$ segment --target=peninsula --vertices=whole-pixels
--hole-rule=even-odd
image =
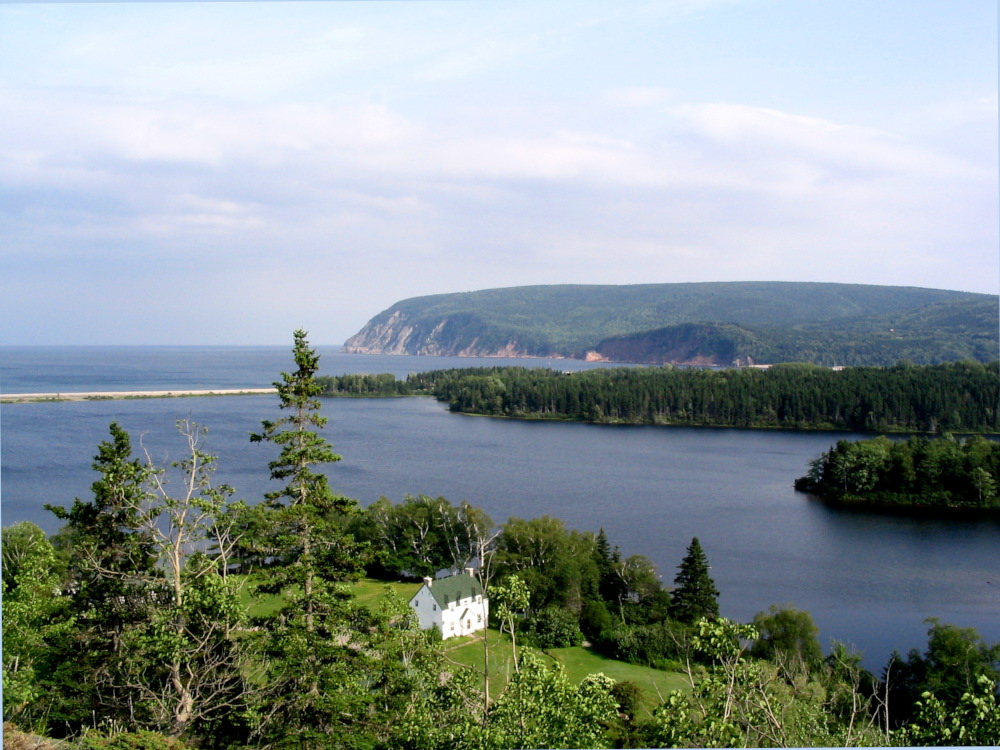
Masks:
[[[716,282],[625,285],[555,285],[519,287],[417,297],[398,302],[377,315],[344,344],[345,353],[486,357],[543,357],[654,364],[745,366],[800,361],[827,366],[888,366],[904,360],[921,366],[968,359],[986,362],[996,358],[1000,304],[997,296],[927,288],[803,282]]]

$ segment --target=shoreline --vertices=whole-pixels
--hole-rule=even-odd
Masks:
[[[266,388],[218,389],[197,390],[183,389],[148,391],[109,391],[75,392],[17,393],[8,393],[0,394],[0,403],[62,402],[66,401],[106,400],[162,398],[219,396],[275,394],[276,388]]]

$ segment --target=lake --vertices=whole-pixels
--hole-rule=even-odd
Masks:
[[[927,616],[976,628],[991,642],[1000,640],[1000,521],[952,520],[833,509],[794,491],[791,484],[813,458],[845,434],[526,422],[455,415],[430,398],[364,400],[330,399],[323,402],[324,415],[332,417],[325,434],[343,459],[328,470],[333,489],[367,504],[383,495],[393,500],[420,493],[481,505],[496,521],[551,514],[577,530],[604,530],[625,556],[638,552],[652,559],[669,585],[692,537],[698,536],[710,561],[723,615],[745,621],[774,602],[809,610],[820,627],[825,649],[833,637],[862,649],[867,667],[879,670],[894,648],[902,651],[926,645]],[[248,442],[249,433],[279,414],[275,395],[248,396],[19,404],[2,406],[2,524],[31,520],[52,533],[57,520],[41,508],[43,503],[70,504],[74,496],[86,497],[95,475],[90,466],[98,442],[107,438],[109,421],[117,420],[162,463],[181,456],[174,423],[188,417],[209,428],[209,449],[219,456],[218,479],[235,485],[239,496],[256,502],[268,488],[267,465],[274,448]],[[3,392],[264,387],[292,365],[288,347],[4,348],[0,350]],[[322,375],[349,372],[407,372],[457,366],[514,364],[583,369],[581,362],[346,355],[320,346]]]

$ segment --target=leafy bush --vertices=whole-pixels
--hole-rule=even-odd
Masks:
[[[549,606],[525,620],[525,639],[536,647],[542,649],[561,648],[577,646],[583,641],[583,635],[580,630],[577,617],[570,611],[554,606]]]

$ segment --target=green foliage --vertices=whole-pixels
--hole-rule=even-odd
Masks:
[[[617,703],[611,692],[615,682],[601,674],[590,675],[578,686],[572,686],[560,666],[549,666],[528,652],[523,655],[520,672],[515,675],[488,712],[484,746],[490,748],[597,748],[605,746],[604,727],[617,717]]]
[[[1000,702],[998,702],[996,682],[985,675],[980,675],[973,686],[950,705],[940,699],[932,692],[924,692],[916,705],[916,715],[913,721],[895,734],[894,740],[903,745],[936,746],[991,746],[1000,741]]]
[[[73,625],[65,599],[60,596],[59,579],[53,547],[37,526],[24,522],[4,530],[4,555],[17,563],[3,569],[3,717],[18,721],[23,727],[40,728],[44,713],[38,710],[44,702],[44,685],[54,669],[52,644],[67,637]],[[6,547],[10,539],[11,548]]]
[[[53,643],[48,657],[55,665],[46,676],[48,692],[41,705],[58,732],[68,734],[86,725],[126,725],[181,735],[210,728],[219,743],[233,735],[245,707],[245,640],[233,636],[243,621],[237,588],[225,575],[231,542],[225,520],[231,508],[231,488],[211,484],[215,458],[201,449],[205,431],[184,421],[177,426],[187,441],[188,455],[165,470],[132,458],[130,435],[112,422],[112,441],[101,444],[95,466],[102,476],[93,486],[92,502],[76,501],[70,510],[52,509],[68,522],[61,537],[73,547],[68,593],[62,603],[74,617],[74,627]],[[195,550],[206,548],[216,541],[216,558]],[[172,474],[177,474],[179,493],[170,491]]]
[[[584,597],[596,591],[599,574],[594,559],[595,536],[566,529],[562,521],[549,515],[531,519],[510,518],[497,537],[495,561],[497,575],[502,577],[516,574],[524,581],[531,592],[531,610],[538,611],[550,605],[566,608],[578,616]]]
[[[942,430],[973,432],[1000,432],[997,404],[1000,397],[1000,365],[960,362],[936,366],[856,367],[839,370],[808,366],[778,366],[765,370],[748,368],[715,370],[673,368],[609,368],[567,373],[538,368],[470,368],[412,374],[407,380],[417,392],[431,392],[454,411],[520,418],[572,419],[596,422],[799,429],[835,429],[859,431],[935,432]]]
[[[413,394],[413,388],[408,382],[398,380],[391,374],[346,374],[339,376],[316,376],[315,381],[321,388],[320,395],[326,396],[366,397],[387,396],[405,396]]]
[[[76,747],[80,750],[186,750],[188,746],[179,740],[157,733],[144,730],[134,732],[105,733],[101,732],[88,732],[77,742]]]
[[[610,632],[616,623],[604,601],[598,600],[585,600],[582,605],[579,622],[580,629],[587,638],[598,639],[606,632]]]
[[[751,655],[757,658],[775,662],[787,673],[798,673],[819,667],[823,657],[822,650],[817,637],[819,632],[809,613],[789,606],[781,607],[773,604],[767,612],[759,612],[754,616],[753,624],[759,635],[750,651]]]
[[[601,652],[613,658],[631,663],[667,669],[676,669],[691,652],[690,642],[692,634],[691,625],[667,619],[667,621],[636,625],[628,625],[619,623],[615,628],[603,630],[595,644]]]
[[[334,495],[320,466],[340,460],[317,431],[328,421],[319,414],[319,386],[313,378],[318,369],[318,355],[309,347],[304,330],[294,332],[293,358],[298,368],[275,383],[282,406],[290,415],[276,421],[264,421],[262,432],[251,436],[254,442],[269,441],[281,447],[280,455],[270,463],[271,478],[287,482],[282,488],[267,494],[265,503],[248,511],[255,518],[249,525],[258,535],[249,543],[258,557],[275,563],[257,573],[263,581],[259,590],[286,593],[286,604],[272,616],[259,621],[259,645],[263,660],[262,688],[256,706],[257,735],[268,747],[325,747],[363,714],[369,697],[366,680],[377,672],[363,634],[379,630],[371,612],[353,605],[347,581],[357,580],[362,569],[364,551],[345,530],[351,517],[358,512],[356,501]],[[366,732],[355,732],[352,741],[365,742]]]
[[[791,679],[771,663],[748,658],[744,644],[760,636],[752,626],[741,625],[720,619],[698,621],[692,645],[711,666],[688,670],[692,688],[690,695],[678,691],[669,694],[650,725],[648,740],[656,747],[789,747],[875,745],[885,741],[875,728],[866,701],[858,699],[845,716],[832,709],[841,700],[838,691],[832,690],[826,677],[802,673]],[[853,692],[853,686],[847,685],[846,689]]]
[[[913,437],[905,441],[891,441],[884,436],[855,442],[843,440],[811,462],[808,474],[796,481],[795,488],[835,501],[852,504],[978,509],[1000,507],[995,477],[1000,476],[1000,444],[977,436],[960,440],[947,435],[936,439]]]
[[[554,286],[533,286],[421,297],[401,301],[375,317],[346,344],[348,351],[389,351],[412,354],[492,354],[513,350],[523,355],[580,357],[588,350],[605,349],[613,356],[637,355],[632,361],[709,360],[728,365],[738,358],[762,362],[808,361],[832,365],[889,365],[903,358],[926,364],[972,358],[985,361],[996,356],[998,323],[997,301],[995,296],[916,288],[768,282],[729,283]]]
[[[883,677],[888,695],[888,711],[891,725],[897,727],[904,725],[912,719],[924,694],[933,693],[936,700],[948,708],[956,708],[964,694],[976,692],[981,676],[995,683],[1000,677],[1000,643],[988,645],[974,628],[962,628],[930,617],[927,648],[922,654],[916,649],[911,650],[905,660],[897,653],[893,654],[883,671]]]
[[[530,616],[525,623],[525,636],[529,643],[539,649],[565,648],[580,645],[584,638],[580,630],[579,621],[574,613],[560,607],[548,606]]]
[[[673,618],[683,623],[693,623],[702,618],[713,618],[718,616],[718,600],[719,593],[709,575],[710,565],[696,536],[687,548],[687,552],[678,569],[678,573],[674,580],[675,588],[671,594],[670,614]]]
[[[387,498],[380,498],[351,519],[349,530],[359,542],[367,542],[377,551],[368,564],[368,574],[391,579],[403,576],[433,576],[441,569],[462,570],[476,557],[478,540],[489,533],[494,523],[482,510],[466,502],[455,506],[443,497],[434,498],[421,495],[405,497],[402,503],[393,505]]]
[[[129,721],[149,721],[136,690],[125,677],[129,664],[129,655],[124,647],[125,634],[148,620],[154,603],[150,593],[162,585],[155,544],[143,526],[151,496],[152,469],[132,455],[131,436],[115,422],[110,423],[110,440],[101,442],[92,467],[101,477],[91,485],[93,500],[85,501],[77,498],[69,509],[48,505],[44,506],[66,523],[63,536],[73,549],[67,584],[72,593],[66,607],[77,623],[72,632],[54,642],[44,704],[38,707],[58,734],[70,733],[76,727],[120,719],[129,714]]]

